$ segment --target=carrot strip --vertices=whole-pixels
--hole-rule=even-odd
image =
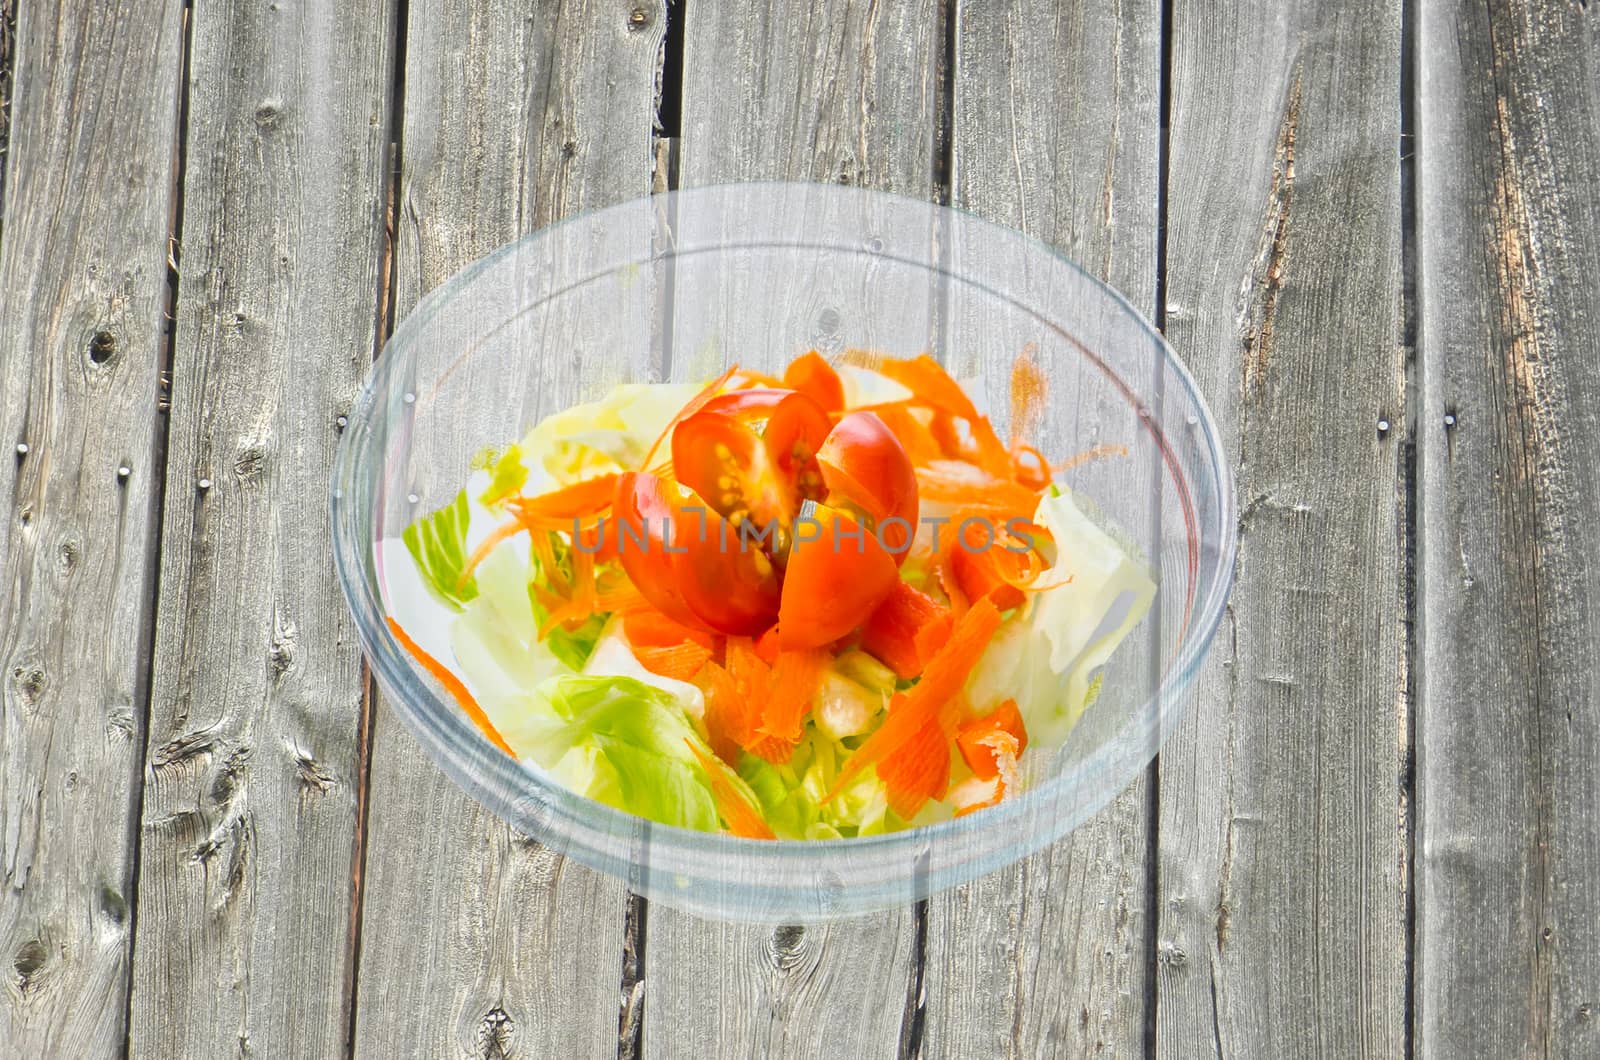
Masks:
[[[1025,519],[1032,517],[1038,505],[1038,492],[1011,480],[978,473],[964,472],[960,464],[950,467],[950,461],[934,466],[918,467],[916,471],[920,500],[959,504],[988,513],[1015,515]]]
[[[751,805],[731,778],[729,767],[724,763],[707,755],[686,738],[685,742],[706,771],[717,810],[731,833],[737,837],[754,839],[775,840],[776,835],[767,824],[759,809]]]
[[[1000,775],[1002,754],[1009,752],[1014,761],[1026,748],[1028,742],[1025,724],[1014,699],[1006,699],[990,713],[961,724],[957,730],[956,739],[958,750],[975,775],[982,779],[989,779]]]
[[[475,570],[498,544],[528,529],[520,520],[513,520],[498,527],[490,533],[468,558],[456,585],[458,592],[471,577]]]
[[[1034,345],[1030,342],[1013,362],[1010,377],[1011,449],[1015,450],[1023,445],[1024,440],[1035,431],[1041,418],[1048,391],[1048,380],[1033,359]]]
[[[640,467],[648,469],[658,449],[671,435],[678,424],[697,412],[716,395],[722,386],[739,370],[737,365],[732,365],[722,374],[710,382],[684,405],[669,421],[648,451]]]
[[[924,722],[904,744],[886,755],[878,765],[878,774],[884,785],[890,808],[903,819],[910,820],[930,798],[942,798],[948,788],[950,768],[950,728],[954,720],[955,709],[953,701]]]
[[[559,489],[531,497],[517,497],[510,502],[526,520],[564,520],[570,525],[571,519],[597,514],[611,507],[614,500],[618,473],[607,473],[580,481]]]
[[[418,645],[392,617],[387,617],[386,622],[397,642],[431,675],[453,696],[466,714],[495,746],[514,758],[516,754],[504,740],[466,687],[454,673]]]
[[[610,568],[601,573],[597,580],[596,610],[605,613],[618,613],[626,615],[648,611],[652,606],[619,568]]]
[[[760,715],[760,705],[770,696],[772,673],[770,667],[756,653],[753,642],[747,637],[728,637],[725,648],[725,666],[736,686],[737,695],[729,714],[729,730],[740,745],[748,748],[762,738],[756,731]]]
[[[957,621],[947,642],[928,663],[918,684],[892,698],[887,718],[847,760],[833,789],[826,798],[831,799],[862,770],[879,762],[917,735],[919,730],[943,708],[957,699],[968,676],[1001,623],[1000,613],[990,600],[975,602]]]
[[[823,648],[781,652],[771,670],[770,694],[756,735],[767,738],[757,740],[751,750],[770,761],[787,761],[801,737],[804,718],[811,705],[830,655]]]
[[[875,367],[879,373],[909,389],[921,403],[969,421],[975,421],[980,417],[971,400],[961,387],[940,364],[927,354],[908,359],[885,358]]]
[[[681,681],[691,681],[710,659],[711,653],[709,648],[689,641],[675,646],[634,646],[633,653],[644,668],[660,676]]]
[[[705,701],[705,721],[709,742],[716,753],[726,761],[736,758],[742,745],[740,737],[745,737],[743,710],[744,699],[737,683],[727,669],[712,661],[707,661],[692,681],[701,691]]]
[[[830,364],[814,349],[790,362],[783,375],[782,385],[802,393],[813,399],[825,412],[836,412],[844,408],[844,393],[841,380]]]

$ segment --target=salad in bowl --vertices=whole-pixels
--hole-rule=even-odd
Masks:
[[[520,440],[480,455],[454,501],[379,541],[388,631],[499,750],[578,794],[656,823],[759,840],[839,840],[899,831],[980,812],[1019,795],[1098,695],[1104,664],[1152,608],[1156,577],[1128,538],[1071,489],[1028,437],[1050,396],[1045,374],[1026,350],[1012,364],[1002,439],[977,381],[957,381],[932,357],[893,358],[852,350],[831,360],[809,351],[776,376],[735,367],[700,383],[620,383],[602,398],[544,417]],[[1118,459],[1115,450],[1087,452],[1077,459]]]

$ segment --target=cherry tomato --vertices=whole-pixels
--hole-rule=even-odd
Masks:
[[[785,389],[755,388],[720,394],[674,428],[672,449],[677,478],[709,500],[718,513],[730,518],[747,516],[762,526],[775,522],[787,527],[805,499],[821,499],[824,486],[814,458],[832,426],[825,412],[806,396]]]
[[[843,416],[818,451],[817,460],[832,503],[849,502],[864,511],[877,525],[890,518],[903,520],[906,525],[884,535],[885,543],[896,549],[897,566],[909,550],[899,546],[913,535],[919,513],[917,476],[903,446],[881,419],[872,412],[858,411]]]
[[[779,587],[776,573],[764,554],[741,547],[737,531],[693,496],[686,500],[675,495],[676,489],[651,474],[629,472],[619,478],[616,504],[619,560],[632,583],[649,602],[669,618],[691,628],[734,634],[754,634],[770,626],[778,611]]]
[[[841,509],[811,503],[803,512],[787,560],[778,619],[779,636],[784,651],[821,647],[849,633],[867,619],[900,580],[894,558],[878,544],[874,534]]]

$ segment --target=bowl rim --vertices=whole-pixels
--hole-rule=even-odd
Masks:
[[[1152,753],[1115,788],[1103,784],[1078,820],[1038,839],[1034,849],[1058,838],[1117,795],[1157,755],[1186,703],[1189,689],[1214,640],[1235,582],[1238,539],[1235,476],[1214,417],[1192,373],[1155,326],[1122,293],[1037,236],[991,221],[966,208],[878,190],[807,182],[759,181],[702,185],[636,198],[576,214],[528,233],[467,264],[421,298],[396,327],[371,366],[349,413],[335,456],[329,499],[336,574],[373,672],[431,758],[459,786],[511,824],[508,808],[526,802],[530,785],[538,796],[531,800],[574,825],[617,837],[632,829],[695,846],[698,852],[783,861],[932,847],[1026,817],[1062,798],[1066,787],[1097,779],[1125,759],[1122,737],[1132,729],[1151,736]],[[375,546],[362,531],[365,513],[342,498],[359,495],[357,479],[375,432],[374,416],[402,358],[398,353],[481,274],[557,233],[611,215],[656,210],[701,198],[797,195],[889,203],[957,219],[961,225],[1015,243],[1066,268],[1103,295],[1142,332],[1186,391],[1215,481],[1216,518],[1222,536],[1215,580],[1205,597],[1188,606],[1179,652],[1157,685],[1110,736],[1070,767],[985,811],[922,826],[869,836],[807,840],[754,840],[649,821],[574,792],[521,761],[499,752],[457,706],[443,698],[389,632],[380,596],[364,570]],[[577,836],[541,828],[532,837],[564,853]],[[1165,437],[1137,398],[1134,403],[1171,467],[1172,461]],[[948,263],[917,262],[932,269],[948,271]]]

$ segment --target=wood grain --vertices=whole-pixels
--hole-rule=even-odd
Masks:
[[[1391,0],[1174,8],[1166,319],[1169,337],[1196,375],[1236,460],[1241,544],[1233,600],[1187,717],[1160,757],[1157,1051],[1168,1056],[1398,1056],[1405,1046],[1406,844],[1403,772],[1407,748],[1400,466],[1403,434],[1399,174],[1400,4]]]
[[[74,2],[28,5],[19,22],[0,280],[0,503],[6,522],[0,537],[0,885],[0,1054],[23,1057],[109,1057],[123,1053],[137,810],[154,590],[155,518],[161,486],[158,380],[166,345],[167,261],[183,40],[182,4]]]
[[[813,180],[855,184],[925,198],[933,194],[942,12],[933,0],[908,0],[863,6],[833,1],[783,8],[736,4],[690,5],[686,20],[680,186],[742,180]],[[657,904],[650,906],[645,949],[644,1055],[651,1057],[892,1056],[900,1049],[902,1024],[921,1000],[913,996],[919,962],[913,912],[905,909],[820,927],[763,927],[701,920]],[[803,293],[795,293],[795,304],[774,313],[799,325]],[[834,319],[860,322],[871,314],[845,304]],[[811,332],[799,332],[788,342],[812,340]]]
[[[1600,509],[1600,366],[1595,343],[1600,301],[1590,280],[1600,263],[1600,102],[1595,93],[1596,10],[1590,4],[1507,3],[1423,5],[1419,30],[1419,231],[1421,239],[1421,689],[1418,734],[1416,1030],[1419,1056],[1588,1056],[1600,1051],[1597,912],[1600,908],[1600,584],[1594,563]]]
[[[1065,7],[1035,0],[961,4],[956,27],[955,102],[953,137],[953,204],[1045,240],[1130,297],[1148,315],[1155,304],[1160,62],[1160,8],[1149,0]],[[932,1057],[1138,1055],[1145,1036],[1150,938],[1148,829],[1152,789],[1141,779],[1090,821],[1047,850],[930,901],[928,917],[926,1055]],[[973,353],[987,380],[1006,380],[1015,350],[994,348]]]
[[[602,1056],[617,1052],[627,890],[516,833],[440,773],[392,711],[384,708],[375,720],[355,1051],[358,1056]],[[402,168],[395,264],[399,315],[458,269],[502,244],[568,214],[649,193],[656,72],[664,22],[663,4],[572,0],[530,8],[524,3],[429,0],[409,5]],[[550,365],[549,401],[570,399],[583,365]]]
[[[196,8],[192,21],[182,264],[177,308],[162,558],[143,817],[130,1047],[139,1056],[335,1055],[347,1035],[359,790],[364,778],[362,666],[348,611],[335,584],[326,493],[339,426],[374,350],[387,178],[393,8],[387,0],[339,7],[221,3]]]

